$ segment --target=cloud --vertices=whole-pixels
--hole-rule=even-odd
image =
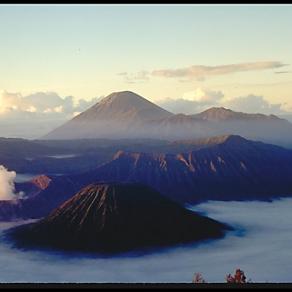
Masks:
[[[249,95],[226,99],[222,91],[216,91],[207,89],[197,88],[196,90],[184,93],[182,97],[177,99],[171,98],[166,98],[160,101],[159,105],[170,111],[174,113],[194,114],[212,107],[224,107],[236,111],[250,113],[256,113],[271,114],[280,115],[289,113],[285,108],[286,105],[283,103],[271,103],[266,99],[263,96],[251,94]]]
[[[278,71],[273,73],[277,74],[283,74],[292,73],[291,71]]]
[[[15,193],[15,190],[14,181],[16,177],[16,172],[12,171],[8,171],[3,165],[0,165],[0,200],[12,200],[22,195],[21,193]]]
[[[169,78],[185,78],[202,80],[209,76],[223,75],[237,73],[237,72],[256,71],[271,69],[280,68],[288,65],[277,61],[271,61],[269,62],[259,62],[243,63],[223,65],[215,66],[195,65],[188,67],[184,68],[174,69],[154,70],[150,75],[154,76]]]
[[[179,82],[187,82],[191,81],[195,79],[199,81],[204,81],[207,77],[214,76],[224,75],[237,73],[239,72],[258,71],[281,68],[290,65],[277,61],[260,61],[256,62],[251,62],[232,64],[212,66],[202,65],[194,65],[189,67],[174,69],[165,69],[153,70],[152,72],[144,70],[135,73],[121,72],[116,74],[123,77],[125,82],[130,83],[135,83],[149,81],[151,76],[153,77],[174,78],[179,78]],[[278,72],[273,72],[276,74],[290,73],[290,71],[280,71]]]
[[[186,100],[191,101],[195,101],[206,104],[211,104],[220,100],[224,97],[224,94],[220,91],[216,91],[208,90],[200,88],[197,88],[197,89],[193,91],[187,92],[183,95],[183,99]]]
[[[43,136],[48,132],[59,126],[67,120],[71,119],[78,113],[82,112],[87,109],[98,101],[98,96],[89,100],[81,99],[77,99],[71,96],[62,97],[54,92],[38,92],[24,96],[19,93],[13,93],[2,90],[0,93],[0,119],[1,125],[0,132],[0,136],[9,137],[37,138]]]
[[[209,107],[219,105],[221,101],[224,97],[224,94],[220,91],[216,91],[198,88],[193,91],[187,92],[183,94],[182,98],[175,99],[171,98],[167,98],[159,102],[159,105],[170,111],[174,113],[178,113],[193,114],[199,112],[208,108]]]
[[[193,114],[201,111],[207,108],[205,107],[207,106],[202,106],[199,102],[186,100],[184,99],[177,99],[167,98],[160,102],[159,101],[159,105],[169,111],[176,114],[182,113],[187,114]]]
[[[270,103],[262,96],[261,96],[250,94],[251,95],[241,97],[237,97],[226,101],[224,105],[229,108],[236,111],[240,111],[250,113],[255,113],[276,114],[282,114],[286,112],[282,109],[283,105],[283,104],[279,103],[275,104]]]
[[[149,72],[145,70],[144,70],[134,73],[123,72],[116,74],[124,77],[124,81],[127,83],[137,83],[144,82],[149,80]]]
[[[78,112],[76,111],[82,112],[86,110],[90,107],[92,106],[101,100],[104,96],[99,96],[101,97],[96,97],[89,99],[91,100],[79,99],[77,103],[77,105],[76,103],[74,108],[73,106],[71,113]]]
[[[126,72],[121,72],[116,74],[119,76],[127,76],[129,74]]]
[[[60,97],[57,93],[53,92],[39,92],[24,96],[19,93],[10,93],[6,91],[2,91],[0,94],[0,118],[5,115],[5,118],[14,117],[18,114],[19,118],[27,116],[39,116],[40,114],[45,115],[56,114],[63,118],[67,118],[71,116],[75,112],[79,111],[83,111],[98,101],[98,98],[93,98],[90,100],[86,100],[82,99],[76,100],[73,96]]]

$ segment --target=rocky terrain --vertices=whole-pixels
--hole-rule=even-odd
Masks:
[[[139,248],[159,247],[222,237],[226,231],[232,229],[226,225],[183,208],[178,204],[168,199],[149,187],[137,184],[92,184],[84,188],[75,195],[53,211],[45,218],[36,223],[21,226],[9,231],[7,235],[15,239],[18,247],[42,247],[59,248],[65,250],[93,251],[110,253],[127,251]]]
[[[91,170],[71,175],[55,176],[44,176],[25,183],[16,184],[16,190],[25,192],[26,198],[12,201],[0,201],[0,220],[11,220],[15,218],[37,218],[45,216],[54,208],[71,197],[82,188],[91,183],[104,182],[118,182],[141,183],[155,189],[166,197],[182,204],[195,204],[209,200],[269,200],[276,197],[292,196],[292,151],[278,146],[252,141],[233,135],[229,135],[194,141],[183,141],[184,145],[195,147],[192,151],[173,154],[118,151],[110,160]]]
[[[231,135],[210,139],[208,144],[191,152],[176,154],[157,154],[125,152],[121,151],[117,153],[112,161],[101,166],[94,171],[78,176],[77,181],[99,180],[104,181],[139,182],[153,187],[175,201],[192,204],[208,200],[251,200],[256,199],[265,200],[277,196],[292,195],[292,151],[276,146],[247,140],[239,136]]]

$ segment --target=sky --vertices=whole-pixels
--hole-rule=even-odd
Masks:
[[[212,106],[223,106],[236,110],[280,114],[292,113],[292,32],[292,5],[0,5],[0,118],[7,120],[22,117],[23,111],[28,117],[31,113],[58,114],[64,113],[64,100],[72,96],[72,110],[61,117],[67,119],[94,103],[98,99],[115,91],[131,90],[174,112],[195,113]],[[53,94],[61,98],[51,106],[51,102],[45,103]],[[31,95],[38,96],[33,98],[42,104],[41,109],[31,101]]]

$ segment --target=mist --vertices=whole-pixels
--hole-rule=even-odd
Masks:
[[[172,141],[177,140],[206,138],[212,136],[229,135],[236,134],[248,139],[255,140],[287,147],[292,147],[292,124],[287,121],[270,119],[262,121],[261,120],[211,121],[201,120],[184,115],[178,115],[173,118],[143,122],[127,123],[122,121],[100,120],[98,122],[94,121],[79,122],[74,120],[56,129],[41,139],[88,139],[92,138],[115,139],[135,139],[140,138],[168,140]]]
[[[108,283],[133,283],[137,282],[156,283],[191,283],[194,272],[201,272],[207,282],[224,282],[226,274],[234,272],[237,267],[245,271],[246,277],[254,282],[291,282],[291,269],[292,255],[291,251],[292,233],[292,215],[291,211],[292,205],[292,198],[266,202],[222,202],[212,201],[191,208],[222,222],[230,223],[237,231],[227,233],[226,238],[197,244],[170,248],[139,256],[130,253],[117,257],[102,258],[96,255],[65,254],[61,252],[25,251],[12,248],[12,244],[1,241],[0,246],[0,262],[5,263],[1,270],[0,277],[0,282],[64,282],[79,283],[83,282]],[[12,223],[0,223],[1,230],[8,228]]]

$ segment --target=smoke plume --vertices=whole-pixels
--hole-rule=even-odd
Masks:
[[[16,172],[14,171],[9,171],[2,165],[0,165],[0,200],[12,200],[17,198],[17,197],[22,194],[15,193],[15,188],[14,181],[16,177]]]

